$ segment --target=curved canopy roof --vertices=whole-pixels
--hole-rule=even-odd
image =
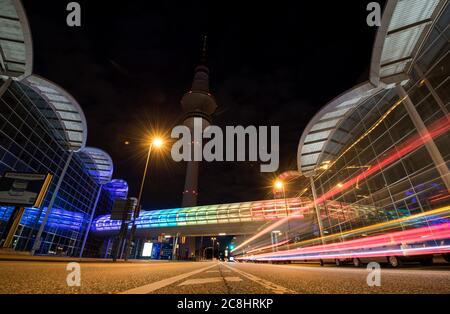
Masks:
[[[79,153],[80,158],[83,162],[84,166],[93,179],[98,183],[103,185],[111,181],[113,170],[113,163],[111,157],[104,151],[100,149],[92,147],[84,147]]]
[[[28,22],[21,3],[19,0],[0,0],[0,76],[11,77],[15,79],[21,79],[31,74],[33,58],[31,34]]]
[[[371,72],[370,81],[377,86],[381,83],[387,85],[398,83],[408,79],[407,75],[416,56],[434,21],[447,1],[448,0],[389,0],[386,5],[380,27],[377,34],[372,55]]]
[[[366,82],[357,86],[343,94],[337,97],[320,110],[309,123],[305,129],[301,137],[298,149],[298,155],[297,159],[299,171],[304,175],[309,176],[322,162],[327,163],[328,159],[333,159],[333,152],[343,147],[351,136],[351,129],[342,125],[343,121],[352,113],[355,108],[369,97],[377,93],[380,89],[373,86],[370,82]]]
[[[80,106],[74,98],[69,93],[59,86],[48,80],[36,75],[32,75],[21,81],[31,88],[44,99],[52,108],[58,117],[60,126],[64,133],[66,138],[66,143],[69,150],[77,151],[85,147],[87,135],[87,123],[83,112]]]
[[[346,127],[345,122],[352,112],[369,98],[383,90],[394,87],[397,83],[404,84],[408,81],[408,72],[420,47],[427,36],[427,32],[447,1],[443,0],[388,0],[383,14],[382,23],[378,30],[372,55],[370,80],[354,87],[334,99],[326,105],[314,116],[305,129],[300,139],[297,156],[298,169],[303,174],[307,176],[313,175],[315,170],[326,165],[334,156],[333,152],[338,151],[345,146],[347,142],[352,136],[351,123]]]
[[[121,179],[113,179],[103,187],[106,190],[110,193],[111,197],[113,200],[118,199],[126,199],[128,195],[128,185],[126,181]]]

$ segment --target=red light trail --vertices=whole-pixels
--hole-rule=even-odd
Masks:
[[[337,243],[327,244],[277,252],[260,254],[252,257],[258,259],[271,258],[269,259],[288,257],[291,259],[306,259],[304,258],[313,259],[322,258],[325,253],[327,257],[334,256],[344,256],[350,258],[361,256],[372,256],[370,252],[354,252],[342,253],[342,251],[369,250],[369,249],[397,245],[405,246],[409,244],[420,243],[426,241],[435,241],[450,238],[450,222],[437,225],[395,232],[364,238]],[[443,251],[441,246],[434,246],[439,252]],[[380,251],[374,251],[375,256],[379,256]]]

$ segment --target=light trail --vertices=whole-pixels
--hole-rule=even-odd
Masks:
[[[390,150],[388,156],[373,166],[363,171],[358,175],[341,184],[340,186],[332,189],[324,194],[315,201],[319,204],[342,192],[356,183],[371,176],[382,168],[387,166],[418,148],[428,141],[441,135],[450,130],[450,125],[448,122],[450,115],[447,115],[433,123],[428,128],[428,132],[426,136],[421,136],[420,134],[416,134],[410,138],[401,145]],[[285,223],[289,220],[289,217],[285,217],[272,224],[237,246],[232,252],[233,252],[239,249]],[[308,205],[312,208],[313,204]]]
[[[448,217],[450,217],[450,205],[439,208],[425,212],[392,220],[368,226],[355,229],[322,237],[312,239],[292,244],[290,245],[297,245],[295,246],[303,245],[324,240],[327,241],[333,240],[337,238],[342,238],[346,236],[353,236],[357,235],[361,233],[374,232],[380,230],[384,230],[386,231],[408,223],[415,224],[413,223],[423,222],[419,220],[424,220],[430,222],[437,219]]]
[[[275,245],[272,244],[267,246],[254,249],[246,252],[247,254],[260,251],[267,249],[271,249],[274,248],[279,247],[289,242],[291,240],[285,240],[280,242]]]
[[[368,250],[373,248],[377,248],[396,245],[400,245],[404,246],[410,244],[420,243],[426,241],[436,241],[450,238],[450,222],[438,225],[394,232],[381,235],[364,238],[338,243],[328,244],[282,251],[256,255],[254,258],[288,258],[299,256],[310,258],[310,254],[314,257],[319,256],[323,256],[323,254],[342,254],[343,251]],[[351,252],[343,254],[347,256],[353,256],[362,252]],[[364,254],[370,254],[366,252]]]
[[[276,261],[301,260],[337,259],[338,258],[342,259],[347,258],[379,257],[394,256],[413,256],[420,255],[437,254],[441,254],[450,252],[450,245],[444,245],[442,246],[436,246],[413,248],[404,248],[392,249],[368,252],[341,253],[327,254],[320,254],[316,255],[281,257],[274,257],[256,258],[254,255],[248,258],[244,258],[240,257],[235,259],[242,260]]]

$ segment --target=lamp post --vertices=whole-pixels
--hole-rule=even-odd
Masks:
[[[212,243],[212,260],[214,260],[215,246],[214,244],[216,240],[216,237],[211,237]]]
[[[280,191],[284,194],[283,195],[285,206],[285,210],[287,221],[287,227],[288,231],[285,232],[285,236],[286,240],[287,241],[289,240],[288,233],[290,230],[289,216],[288,209],[288,205],[286,195],[285,186],[284,182],[280,180],[276,180],[274,184],[275,191],[276,190]],[[289,250],[289,242],[287,242],[287,245],[287,246]]]
[[[140,188],[137,200],[137,203],[134,215],[133,214],[132,226],[130,234],[129,241],[127,241],[127,248],[125,251],[125,261],[127,261],[131,250],[131,243],[133,239],[134,233],[136,228],[135,223],[136,218],[141,206],[141,200],[144,186],[150,159],[151,153],[153,148],[157,148],[157,149],[161,148],[164,144],[163,139],[159,137],[155,137],[150,143],[148,147],[148,151],[144,171],[142,177]]]

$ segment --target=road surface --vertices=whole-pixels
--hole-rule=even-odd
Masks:
[[[30,293],[37,294],[58,293],[75,294],[96,293],[106,294],[125,293],[165,293],[169,294],[184,293],[191,294],[212,293],[223,294],[233,293],[239,294],[306,293],[345,293],[450,293],[450,266],[424,268],[410,267],[399,269],[381,268],[381,286],[368,286],[366,278],[370,271],[364,268],[306,265],[281,265],[241,263],[195,262],[172,262],[110,263],[80,263],[80,287],[68,287],[66,278],[72,272],[66,269],[66,262],[18,261],[0,261],[0,293]]]

